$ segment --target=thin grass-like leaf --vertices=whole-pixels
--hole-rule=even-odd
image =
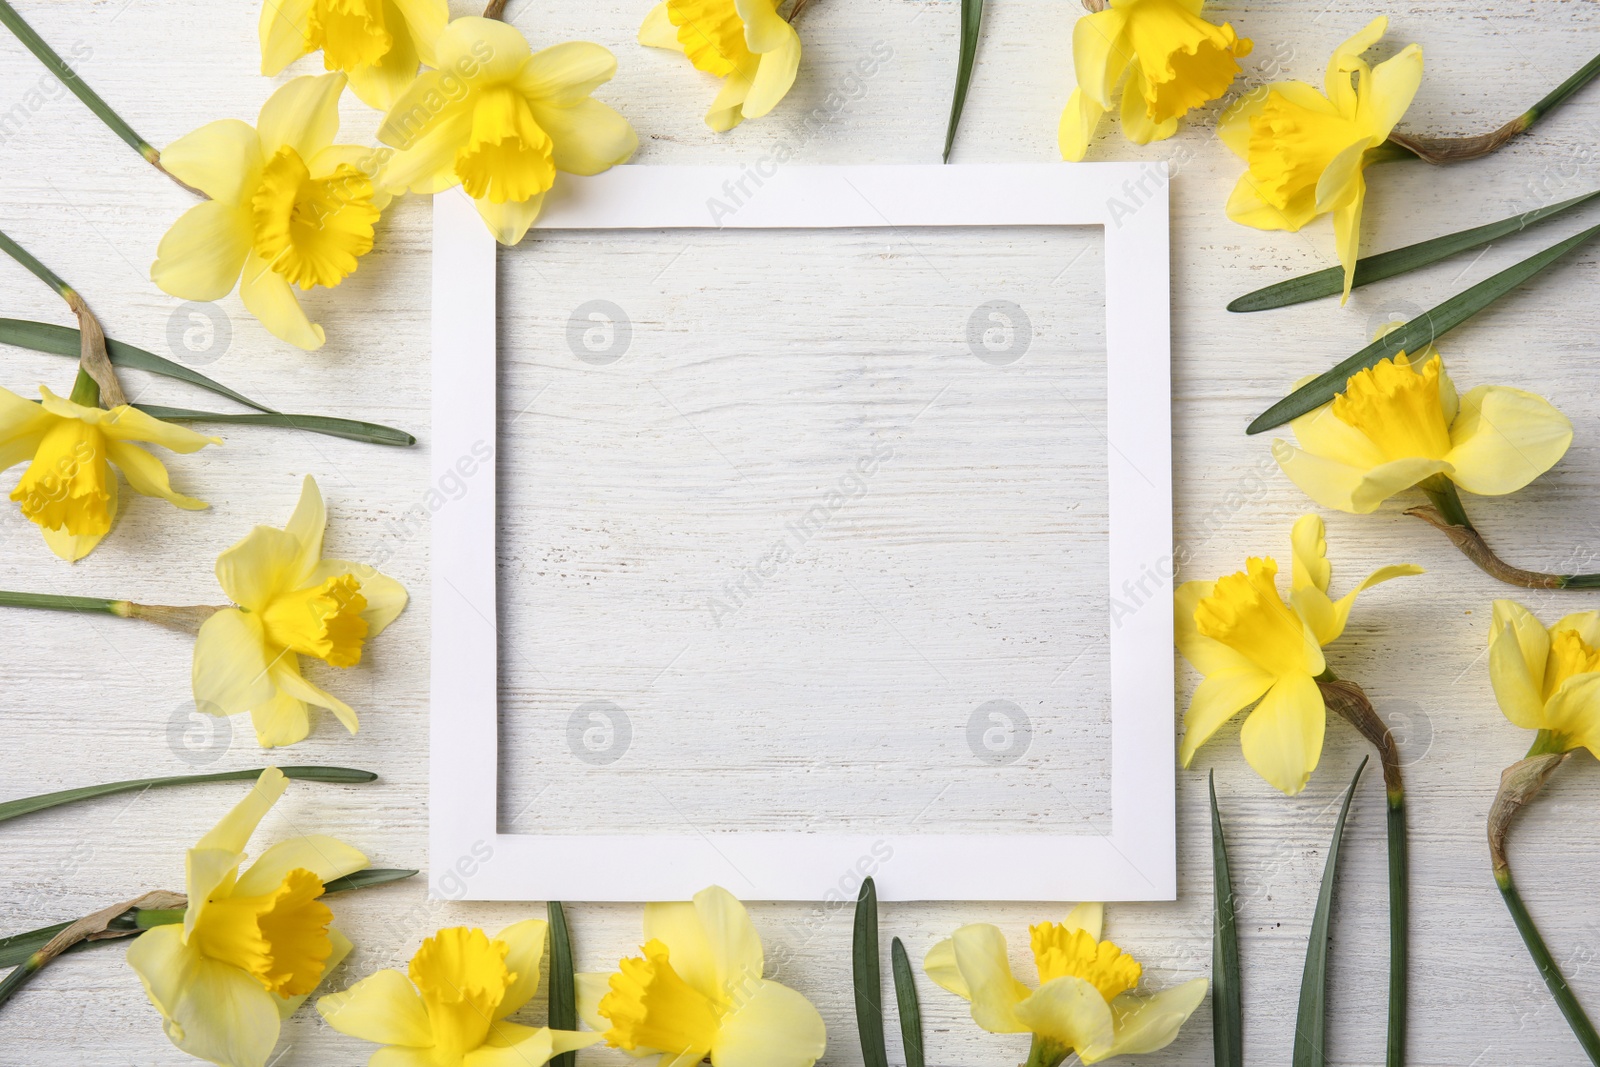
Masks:
[[[1242,1007],[1239,957],[1234,896],[1224,835],[1216,798],[1213,771],[1208,779],[1212,833],[1214,902],[1212,1005],[1215,1067],[1243,1067]]]
[[[408,879],[420,873],[415,869],[368,868],[325,883],[324,893],[329,894],[374,887]]]
[[[548,1022],[549,1028],[570,1031],[577,1030],[575,973],[568,926],[565,918],[563,905],[557,901],[549,901],[547,908],[551,953]],[[576,1067],[576,1052],[569,1051],[556,1056],[549,1061],[552,1067]]]
[[[414,445],[416,438],[408,432],[372,423],[333,417],[272,412],[234,413],[217,413],[155,405],[135,404],[139,409],[156,418],[170,422],[205,422],[210,423],[260,425],[302,430],[329,436],[376,444],[401,447]]]
[[[254,781],[262,772],[261,768],[193,775],[147,778],[76,788],[0,803],[0,822],[35,812],[75,802],[129,791],[178,785],[247,780]],[[374,772],[349,768],[314,766],[288,766],[279,768],[290,779],[346,784],[370,783],[378,777]]]
[[[1600,225],[1583,231],[1472,286],[1375,341],[1272,405],[1248,426],[1246,433],[1256,434],[1288,422],[1328,402],[1344,388],[1350,376],[1402,351],[1417,352],[1443,335],[1600,233]]]
[[[942,157],[943,162],[948,163],[970,83],[981,26],[983,11],[983,0],[961,0],[961,14],[960,45],[957,76]]]
[[[894,982],[904,1051],[907,1067],[925,1067],[925,1057],[919,999],[914,982],[914,976],[908,955],[899,937],[893,937],[891,948],[892,973]]]
[[[1355,266],[1352,288],[1357,288],[1420,268],[1518,232],[1535,224],[1587,203],[1600,196],[1597,191],[1494,222],[1359,259]],[[1287,306],[1343,293],[1343,267],[1336,266],[1289,279],[1245,294],[1228,304],[1227,311],[1243,313],[1254,312]]]
[[[1353,795],[1369,757],[1363,757],[1345,794],[1331,840],[1310,933],[1300,992],[1292,1059],[1292,1067],[1327,1067],[1326,1038],[1327,962],[1330,918],[1342,835]]]
[[[859,893],[854,915],[853,948],[853,984],[858,1030],[865,1067],[888,1067],[883,1024],[881,971],[878,950],[878,929],[877,900],[874,880],[869,877],[864,880]]]

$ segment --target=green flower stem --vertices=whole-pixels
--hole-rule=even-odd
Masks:
[[[192,775],[145,778],[71,789],[0,803],[0,822],[71,803],[125,792],[177,785],[188,785],[232,781],[253,781],[263,772],[258,768]],[[369,771],[349,768],[318,766],[287,766],[278,768],[287,778],[339,784],[363,784],[376,780],[377,774]]]
[[[1512,880],[1510,869],[1506,867],[1496,872],[1496,883],[1523,940],[1543,980],[1578,1041],[1593,1064],[1600,1065],[1600,1038],[1557,965],[1526,908]]]
[[[1028,1058],[1022,1067],[1059,1067],[1073,1050],[1061,1046],[1047,1038],[1033,1034]]]
[[[134,605],[128,601],[79,596],[72,596],[52,594],[0,591],[0,606],[5,606],[51,610],[110,614],[125,618],[131,616]]]
[[[1458,549],[1482,570],[1507,584],[1536,589],[1600,589],[1600,573],[1560,575],[1526,570],[1507,563],[1492,551],[1466,515],[1456,485],[1442,475],[1434,475],[1418,485],[1429,498],[1431,504],[1408,509],[1406,513],[1424,521],[1446,535]]]
[[[71,398],[75,402],[86,403],[78,398],[91,396],[90,387],[83,382],[85,373],[93,379],[93,401],[85,406],[98,406],[103,395],[109,408],[126,404],[127,399],[116,377],[108,352],[104,331],[84,300],[72,287],[6,234],[0,231],[0,249],[27,269],[57,293],[66,303],[79,323],[79,376],[74,385]],[[0,0],[0,14],[11,10],[4,0]]]
[[[0,249],[27,269],[38,278],[65,299],[74,291],[68,284],[25,249],[3,232],[0,232]],[[0,0],[0,10],[7,10],[6,0]]]

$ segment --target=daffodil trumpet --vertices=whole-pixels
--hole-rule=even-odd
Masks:
[[[85,82],[79,72],[71,66],[27,23],[7,0],[0,0],[0,20],[53,75],[75,95],[121,139],[153,166],[183,188],[199,195],[205,195],[175,176],[162,165],[160,151],[144,139]]]
[[[1456,138],[1440,138],[1391,132],[1388,139],[1389,144],[1427,163],[1437,165],[1474,160],[1490,154],[1529,129],[1600,74],[1600,55],[1597,55],[1533,106],[1495,131],[1486,134]]]

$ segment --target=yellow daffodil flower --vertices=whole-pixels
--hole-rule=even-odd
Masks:
[[[409,963],[408,975],[392,969],[378,971],[343,992],[320,997],[316,1009],[339,1032],[385,1046],[370,1059],[375,1067],[540,1067],[554,1055],[588,1046],[600,1040],[600,1035],[535,1028],[506,1021],[507,1017],[523,1007],[537,991],[547,923],[529,919],[506,928],[491,939],[480,929],[461,927],[443,929],[424,941]]]
[[[1572,424],[1544,398],[1521,390],[1499,386],[1478,386],[1459,398],[1438,354],[1430,348],[1413,361],[1403,352],[1349,378],[1345,390],[1332,401],[1290,423],[1299,447],[1275,440],[1272,453],[1286,474],[1319,505],[1353,513],[1370,513],[1391,496],[1434,478],[1445,478],[1471,493],[1494,496],[1517,491],[1551,468],[1564,455],[1572,440]]]
[[[714,131],[727,132],[745,120],[766,116],[793,86],[801,56],[801,40],[792,25],[777,13],[778,0],[663,0],[652,8],[639,29],[638,40],[643,45],[682,52],[696,69],[724,80],[722,87],[704,119]]]
[[[1110,940],[1102,940],[1103,904],[1076,905],[1061,924],[1047,922],[1029,927],[1039,983],[1033,990],[1012,975],[1004,934],[992,924],[967,924],[931,949],[923,962],[927,975],[940,986],[970,1002],[973,1021],[990,1033],[1031,1033],[1034,1041],[1026,1067],[1056,1067],[1074,1052],[1085,1065],[1115,1056],[1153,1052],[1168,1046],[1203,999],[1209,982],[1201,977],[1149,996],[1134,993],[1143,972],[1140,964]]]
[[[117,477],[110,467],[115,464],[137,493],[162,498],[185,510],[204,510],[206,503],[173,491],[164,464],[135,442],[153,443],[183,454],[223,441],[154,418],[126,404],[108,410],[87,406],[59,397],[41,385],[42,402],[33,403],[0,387],[0,471],[25,461],[30,463],[10,495],[27,519],[39,525],[49,548],[61,558],[73,562],[86,556],[107,535],[118,512]]]
[[[690,1067],[709,1056],[713,1067],[811,1067],[825,1051],[825,1027],[819,1012],[796,990],[763,978],[764,956],[761,941],[743,905],[726,890],[713,886],[696,894],[692,903],[654,903],[645,905],[643,956],[621,960],[618,973],[577,975],[579,1014],[592,1029],[603,1032],[608,1044],[636,1056],[661,1054],[659,1067]]]
[[[1360,57],[1386,33],[1387,19],[1381,15],[1334,51],[1325,74],[1326,96],[1304,81],[1276,82],[1253,92],[1230,108],[1219,121],[1219,137],[1249,166],[1230,196],[1226,213],[1236,222],[1259,229],[1296,231],[1319,216],[1332,211],[1338,257],[1345,271],[1344,299],[1348,299],[1358,254],[1360,221],[1365,192],[1364,168],[1381,157],[1378,151],[1407,110],[1421,83],[1424,59],[1420,47],[1412,43],[1392,58],[1372,68]]]
[[[339,127],[338,104],[347,76],[337,73],[295,78],[276,90],[262,107],[256,127],[232,118],[213,122],[182,137],[161,152],[162,165],[175,176],[211,197],[182,215],[161,240],[150,276],[162,290],[183,300],[216,301],[238,285],[243,305],[279,338],[304,349],[316,349],[326,341],[322,326],[310,323],[293,290],[336,286],[357,268],[359,258],[371,249],[379,210],[372,181],[359,164],[371,156],[371,149],[333,143]]]
[[[197,707],[210,714],[224,716],[250,712],[262,747],[294,744],[309,734],[308,704],[331,710],[352,735],[358,730],[357,714],[347,704],[311,683],[301,673],[300,656],[308,656],[339,668],[359,664],[365,642],[390,624],[404,608],[408,595],[400,583],[366,565],[321,557],[326,511],[317,483],[308,475],[298,504],[284,530],[260,525],[217,559],[216,572],[220,585],[238,607],[224,608],[208,618],[200,628],[194,652],[192,684]]]
[[[1327,707],[1316,680],[1328,669],[1321,649],[1342,635],[1357,594],[1394,577],[1424,573],[1411,563],[1381,567],[1336,602],[1327,595],[1332,569],[1326,558],[1325,528],[1321,518],[1309,514],[1296,521],[1292,533],[1293,568],[1290,601],[1284,602],[1276,588],[1277,563],[1270,557],[1248,559],[1247,569],[1214,581],[1186,581],[1176,593],[1176,643],[1182,655],[1204,676],[1187,711],[1180,760],[1188,768],[1198,748],[1235,714],[1255,703],[1241,731],[1241,743],[1246,759],[1262,778],[1289,796],[1301,791],[1321,759]]]
[[[1494,602],[1489,643],[1489,670],[1494,691],[1505,717],[1519,727],[1540,731],[1540,752],[1564,752],[1583,747],[1600,759],[1600,644],[1600,612],[1589,611],[1567,615],[1547,629],[1528,609],[1513,601],[1501,599]]]
[[[287,1018],[350,951],[350,943],[330,925],[333,915],[321,898],[325,883],[363,869],[369,864],[364,854],[328,836],[299,837],[269,847],[250,868],[240,871],[246,845],[264,816],[286,789],[289,780],[276,768],[266,769],[246,797],[186,854],[187,905],[182,923],[154,927],[138,937],[128,949],[127,960],[139,976],[171,1042],[187,1054],[226,1067],[264,1067],[278,1038],[281,1020]]]
[[[326,71],[344,71],[355,94],[369,106],[386,110],[418,74],[419,65],[434,65],[433,43],[448,22],[447,0],[264,0],[259,26],[262,75],[275,76],[302,55],[321,50]]]
[[[1103,116],[1113,108],[1112,97],[1119,83],[1124,83],[1120,110],[1123,136],[1139,145],[1172,137],[1180,118],[1189,111],[1221,97],[1241,70],[1238,60],[1252,52],[1252,40],[1238,38],[1230,24],[1218,26],[1201,17],[1202,0],[1113,0],[1105,9],[1078,18],[1073,30],[1073,59],[1077,84],[1062,114],[1058,135],[1063,159],[1081,161]]]
[[[637,135],[624,117],[589,94],[613,76],[617,65],[610,51],[596,44],[572,41],[533,53],[523,35],[504,22],[474,16],[456,19],[447,26],[436,43],[437,70],[423,72],[392,106],[379,129],[379,139],[395,149],[385,162],[381,179],[389,191],[433,194],[460,184],[474,201],[491,232],[502,244],[517,244],[536,217],[558,170],[590,176],[627,160],[637,148]]]

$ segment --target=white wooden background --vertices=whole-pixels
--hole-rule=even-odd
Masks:
[[[114,536],[86,562],[69,569],[9,507],[0,513],[0,586],[180,603],[216,600],[210,560],[256,522],[282,523],[304,472],[317,475],[331,504],[330,552],[359,560],[383,554],[415,599],[360,667],[328,681],[363,711],[363,733],[353,742],[326,722],[289,759],[374,767],[384,778],[366,789],[296,786],[264,832],[336,832],[385,865],[425,865],[428,532],[405,517],[427,492],[429,208],[412,199],[388,214],[377,249],[343,288],[314,302],[333,342],[309,355],[276,342],[229,299],[224,343],[198,354],[166,341],[179,306],[147,281],[162,231],[190,202],[60,91],[12,39],[0,39],[2,226],[87,294],[113,336],[185,359],[280,408],[368,416],[417,430],[422,445],[403,452],[289,433],[233,431],[224,450],[173,462],[177,484],[214,504],[198,516],[131,498]],[[1489,878],[1481,825],[1499,773],[1528,743],[1494,708],[1482,657],[1487,606],[1505,590],[1473,571],[1435,535],[1391,509],[1372,517],[1330,516],[1330,546],[1341,587],[1379,564],[1411,559],[1430,573],[1368,595],[1331,663],[1363,684],[1404,736],[1413,833],[1412,1064],[1573,1064],[1581,1056],[1528,961]],[[1240,167],[1202,122],[1142,153],[1108,132],[1094,157],[1173,159],[1177,527],[1195,578],[1234,570],[1246,553],[1286,553],[1288,525],[1308,504],[1267,462],[1267,441],[1242,436],[1243,423],[1293,381],[1356,349],[1379,323],[1416,312],[1576,228],[1564,222],[1353,298],[1250,319],[1228,316],[1225,300],[1256,285],[1333,261],[1325,222],[1297,235],[1257,233],[1228,223],[1221,209]],[[948,0],[817,1],[801,22],[807,53],[796,91],[773,118],[717,137],[699,119],[714,90],[673,56],[633,44],[646,1],[521,2],[510,15],[537,42],[593,38],[618,52],[622,71],[603,94],[641,130],[640,162],[741,162],[796,138],[794,118],[823,100],[874,41],[888,42],[895,56],[820,134],[796,145],[800,163],[936,160],[955,55],[956,5]],[[111,619],[2,614],[4,797],[127,777],[261,764],[246,723],[210,730],[186,710],[190,644],[184,637]],[[1287,801],[1252,776],[1225,729],[1179,782],[1181,901],[1114,908],[1107,927],[1161,985],[1209,971],[1209,853],[1203,772],[1215,765],[1240,889],[1250,1062],[1286,1063],[1306,930],[1337,796],[1364,747],[1337,723],[1308,791]],[[1443,347],[1459,383],[1509,383],[1551,395],[1578,427],[1573,450],[1552,474],[1512,501],[1470,501],[1477,523],[1518,562],[1558,570],[1597,569],[1600,375],[1592,357],[1597,291],[1592,248],[1449,337]],[[252,118],[270,86],[257,76],[254,5],[228,10],[190,0],[21,0],[18,7],[147,138],[160,145],[217,116]],[[16,822],[0,832],[0,927],[8,931],[78,915],[150,888],[181,886],[182,853],[234,798],[228,787],[120,799]],[[1475,133],[1507,120],[1595,52],[1600,5],[1582,0],[1414,0],[1393,6],[1385,53],[1419,40],[1429,66],[1408,129]],[[1370,172],[1367,248],[1394,246],[1593,188],[1600,99],[1595,89],[1494,159],[1442,171],[1401,164]],[[955,161],[1053,160],[1057,117],[1071,85],[1068,42],[1079,7],[1067,0],[993,0]],[[0,1065],[186,1063],[166,1041],[118,947],[61,961],[0,1014]],[[1600,779],[1580,756],[1516,830],[1514,854],[1527,899],[1581,997],[1600,1008],[1600,930],[1590,900],[1600,867],[1592,829]],[[1382,1062],[1385,953],[1381,787],[1372,773],[1354,806],[1334,937],[1331,1057],[1340,1065]],[[849,909],[753,908],[783,977],[817,1001],[831,1028],[830,1064],[857,1064],[848,988]],[[1320,82],[1328,51],[1378,10],[1350,0],[1327,3],[1219,3],[1211,10],[1257,41],[1243,85],[1285,75]],[[334,983],[407,959],[420,936],[445,923],[502,925],[542,908],[428,904],[419,884],[360,894],[337,908],[359,950]],[[1061,916],[1063,905],[886,906],[884,933],[902,936],[915,957],[960,922],[994,920],[1022,947],[1027,923]],[[972,1066],[1020,1061],[1026,1041],[979,1034],[953,998],[923,982],[930,1063]],[[604,966],[637,943],[638,908],[572,905],[581,968]],[[370,1050],[303,1012],[285,1027],[281,1064],[360,1064]],[[65,321],[55,298],[16,267],[3,263],[4,315]],[[67,361],[8,349],[4,385],[69,384]],[[1155,1064],[1208,1064],[1210,1025],[1204,1009]],[[1547,618],[1600,599],[1549,594],[1524,599]],[[173,404],[198,398],[129,376],[134,395]],[[351,99],[346,138],[369,139],[376,121]]]

